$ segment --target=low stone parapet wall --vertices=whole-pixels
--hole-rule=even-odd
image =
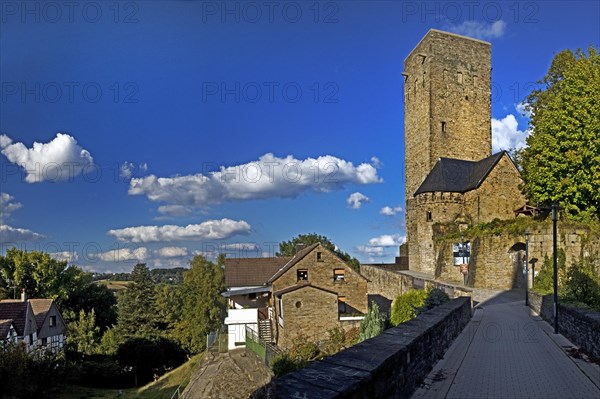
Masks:
[[[387,330],[378,336],[360,343],[323,360],[312,363],[302,370],[288,374],[275,380],[271,384],[269,397],[280,398],[351,398],[384,397],[408,398],[471,319],[471,297],[460,297],[421,314],[412,320]]]
[[[558,327],[559,333],[563,335],[575,344],[582,348],[588,353],[599,359],[600,359],[600,313],[589,309],[580,308],[567,304],[561,304],[559,301],[558,310],[559,317],[558,320],[559,324]],[[545,320],[552,324],[554,323],[553,300],[553,295],[540,295],[529,290],[529,299],[530,307]]]

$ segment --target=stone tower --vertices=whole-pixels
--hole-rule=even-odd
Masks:
[[[433,253],[431,241],[431,226],[425,227],[428,215],[416,214],[415,193],[440,158],[452,158],[470,161],[478,161],[491,155],[491,45],[487,42],[437,30],[430,29],[404,61],[404,121],[406,221],[409,262],[410,269],[432,273],[433,259],[421,259],[424,253]]]

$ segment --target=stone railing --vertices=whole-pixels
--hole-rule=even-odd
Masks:
[[[411,395],[445,351],[468,323],[471,317],[471,297],[460,297],[426,312],[412,320],[387,330],[378,336],[351,347],[321,361],[314,362],[302,370],[288,374],[273,381],[270,387],[261,388],[262,397],[283,398],[365,398],[369,397],[382,398],[388,397],[407,398]]]
[[[563,335],[575,344],[581,347],[588,353],[599,359],[600,359],[600,313],[589,309],[580,308],[567,304],[561,304],[559,300],[558,313],[559,311],[559,323],[558,327],[559,333]],[[544,319],[553,325],[554,321],[553,300],[553,295],[540,295],[529,290],[530,307]]]

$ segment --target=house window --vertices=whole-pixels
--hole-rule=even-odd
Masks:
[[[297,281],[308,281],[308,270],[304,269],[301,269],[297,270]]]
[[[283,306],[282,297],[278,297],[277,299],[278,315],[278,321],[281,326],[283,326]]]
[[[441,123],[441,131],[442,133],[446,133],[446,123],[447,122],[443,121]]]
[[[338,299],[338,312],[341,313],[346,313],[347,311],[346,301],[346,297],[344,296],[339,296]]]
[[[257,296],[257,294],[255,293],[250,293],[249,296],[249,300],[256,300]]]
[[[345,277],[345,270],[343,269],[334,269],[334,273],[333,280],[335,282],[344,281]]]
[[[32,345],[34,344],[33,335],[34,334],[29,334],[29,344]]]
[[[47,344],[47,338],[42,338],[41,340],[41,344],[42,346],[46,346]]]
[[[431,222],[432,220],[432,213],[431,211],[427,211],[426,216],[426,218],[427,222]]]
[[[302,305],[301,301],[297,301],[295,304],[295,307],[299,309],[300,307],[301,309]]]
[[[56,325],[56,316],[50,316],[49,321],[49,326],[51,327],[55,327]]]
[[[316,256],[317,261],[321,262],[323,261],[322,256],[322,252],[318,252],[317,251]]]

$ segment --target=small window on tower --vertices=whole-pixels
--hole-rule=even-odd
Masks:
[[[462,72],[458,72],[457,75],[457,80],[459,84],[462,84],[463,82],[463,76]]]
[[[316,259],[318,262],[322,262],[323,261],[322,256],[322,252],[317,252],[316,255]]]
[[[446,133],[446,123],[447,122],[443,121],[441,123],[441,131],[442,133]]]
[[[427,211],[426,217],[428,222],[431,222],[432,220],[432,213],[431,211]]]

